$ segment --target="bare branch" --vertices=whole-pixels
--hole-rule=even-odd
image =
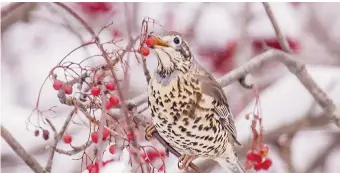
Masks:
[[[31,156],[18,142],[7,130],[2,124],[1,127],[1,134],[2,138],[6,141],[15,152],[30,168],[37,173],[47,173],[47,171],[38,163],[36,159]]]
[[[324,110],[325,112],[330,113],[335,123],[339,128],[340,126],[340,115],[338,111],[336,113],[336,107],[332,101],[327,95],[315,82],[308,73],[305,68],[305,65],[295,60],[295,58],[285,53],[284,58],[280,59],[279,60],[286,65],[291,72],[294,73],[301,82],[309,91],[313,96],[314,98]],[[268,3],[269,2],[263,2],[263,5],[270,20],[275,31],[278,41],[280,45],[286,52],[291,53],[291,50],[286,40],[283,36],[278,25],[276,20]]]

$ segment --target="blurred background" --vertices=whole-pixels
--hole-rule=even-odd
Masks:
[[[265,51],[266,47],[281,49],[271,24],[261,3],[129,3],[107,2],[92,2],[88,3],[64,3],[81,16],[97,34],[105,26],[112,22],[99,36],[103,42],[111,40],[121,40],[117,46],[125,47],[128,42],[130,29],[133,38],[141,34],[141,22],[146,16],[155,19],[167,30],[173,30],[182,33],[187,41],[196,59],[217,78],[246,63],[253,57]],[[91,40],[91,36],[83,26],[63,9],[52,3],[1,3],[1,124],[44,166],[48,156],[45,146],[52,145],[52,140],[45,140],[40,137],[35,137],[33,128],[25,125],[27,120],[35,105],[40,87],[51,69],[67,54],[75,48]],[[282,64],[271,62],[246,78],[246,82],[255,84],[259,87],[265,139],[271,149],[269,154],[273,161],[273,166],[266,172],[279,173],[338,173],[340,169],[340,131],[331,124],[322,123],[322,110],[302,84]],[[307,65],[307,70],[315,81],[333,100],[336,105],[340,107],[340,15],[338,11],[340,3],[270,3],[272,9],[283,34],[293,51],[301,61]],[[245,89],[236,82],[225,88],[232,111],[236,119],[236,125],[241,143],[246,143],[250,138],[250,122],[243,117],[254,109],[254,90]],[[146,92],[147,85],[140,62],[131,53],[128,63],[130,70],[130,84],[127,90],[130,99]],[[33,172],[13,151],[2,138],[1,143],[1,171],[14,173]],[[47,108],[58,104],[54,121],[57,127],[61,126],[70,108],[60,105],[56,92],[50,87],[44,87],[41,98],[41,106]],[[81,165],[79,157],[56,154],[52,172],[80,172]],[[70,61],[79,62],[99,52],[94,45],[79,50],[68,57]],[[75,142],[83,140],[87,133],[85,128],[74,125],[68,128]],[[122,159],[107,167],[108,171],[127,172],[127,160]],[[177,159],[171,155],[166,159],[167,173],[179,172],[176,165]],[[146,60],[149,71],[154,71],[157,61],[151,54]],[[104,59],[97,58],[87,62],[90,67],[105,63]],[[120,79],[124,78],[121,65],[117,64],[117,72]],[[210,172],[220,172],[219,166],[210,166]],[[309,117],[321,117],[313,122],[309,121]],[[60,148],[68,146],[60,144]],[[107,45],[106,49],[112,49]]]

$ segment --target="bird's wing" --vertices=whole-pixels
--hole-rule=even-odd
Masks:
[[[241,145],[237,140],[237,133],[233,118],[233,116],[231,113],[226,96],[224,92],[218,82],[214,79],[212,75],[205,71],[205,69],[201,68],[194,73],[194,76],[200,81],[201,85],[202,93],[213,98],[215,100],[213,104],[214,104],[214,108],[216,112],[219,117],[219,120],[224,127],[229,131],[233,138],[235,143],[239,145]]]

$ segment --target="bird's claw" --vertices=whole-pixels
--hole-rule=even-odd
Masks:
[[[199,156],[193,155],[183,155],[179,157],[178,167],[180,170],[185,169],[183,170],[189,171],[190,165],[190,163],[193,163],[191,162]]]
[[[147,126],[146,124],[145,131],[145,138],[148,142],[149,141],[152,139],[152,134],[157,131],[154,125],[152,124],[148,124]]]

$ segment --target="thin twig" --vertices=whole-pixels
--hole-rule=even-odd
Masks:
[[[263,2],[263,5],[267,14],[267,15],[271,22],[276,34],[276,36],[280,45],[283,49],[285,51],[289,53],[291,53],[291,50],[289,45],[286,39],[284,38],[282,33],[275,18],[273,13],[268,2]]]
[[[55,135],[54,142],[54,144],[52,148],[57,148],[57,145],[60,139],[61,139],[65,132],[69,123],[70,123],[72,118],[75,111],[74,108],[69,114],[67,119],[65,120],[64,124],[59,133]],[[48,158],[46,169],[47,172],[51,172],[55,150],[51,150],[50,153],[49,157]]]
[[[37,160],[28,153],[18,142],[7,130],[2,124],[1,127],[1,135],[2,137],[9,145],[20,158],[34,171],[37,173],[47,173],[47,171],[39,164]]]

